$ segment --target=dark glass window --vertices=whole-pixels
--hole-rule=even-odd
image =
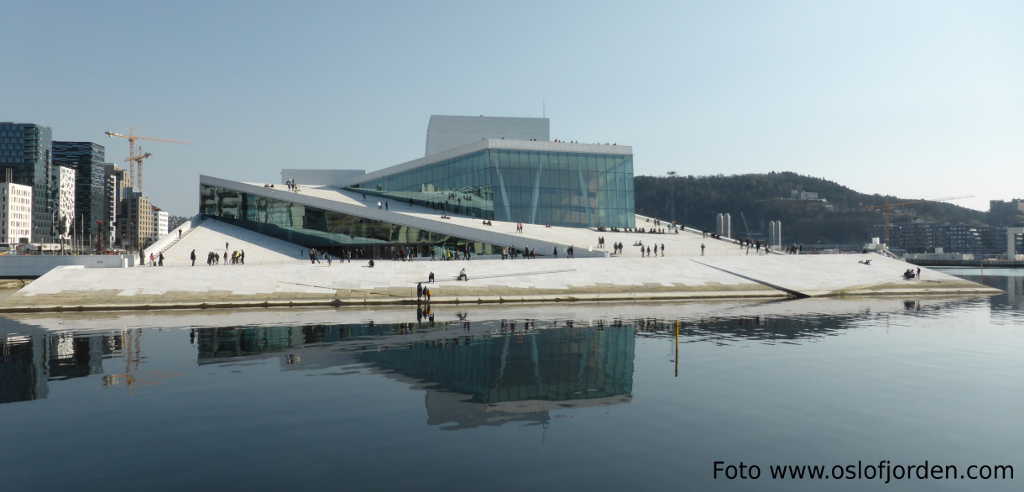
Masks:
[[[200,213],[262,233],[304,246],[332,252],[337,255],[351,253],[358,258],[389,258],[404,253],[414,257],[441,257],[448,251],[470,252],[475,255],[500,254],[500,248],[493,245],[405,226],[350,215],[209,185],[200,185]]]

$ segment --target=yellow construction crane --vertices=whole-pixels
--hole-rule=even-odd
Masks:
[[[127,139],[129,143],[129,155],[126,160],[129,164],[129,171],[132,187],[140,193],[143,189],[143,161],[153,155],[150,153],[143,153],[141,148],[136,148],[136,141],[140,140],[181,144],[187,144],[191,142],[162,138],[134,135],[133,129],[129,129],[129,133],[127,135],[116,132],[108,131],[103,133],[109,137],[115,137]]]
[[[930,202],[946,202],[974,197],[974,195],[965,195],[961,196],[957,196],[928,199],[908,200],[893,202],[887,202],[878,206],[865,206],[864,208],[868,210],[878,210],[882,211],[884,219],[884,243],[889,244],[891,240],[891,233],[893,208],[914,204],[920,204]]]

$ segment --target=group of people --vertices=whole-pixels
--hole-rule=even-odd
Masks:
[[[158,254],[150,253],[149,260],[150,266],[163,266],[164,260],[164,256],[162,251]]]
[[[500,249],[501,258],[502,260],[509,259],[516,259],[518,256],[526,259],[531,259],[536,258],[536,253],[535,249],[525,248],[522,250],[510,247],[505,247]]]
[[[911,280],[916,278],[918,279],[920,278],[921,270],[919,266],[918,268],[914,269],[908,269],[904,272],[903,276],[905,280]]]
[[[621,255],[623,251],[623,247],[624,245],[620,242],[614,242],[612,246],[613,251],[612,252],[613,255]],[[606,244],[605,238],[601,235],[598,239],[598,246],[600,249],[604,249]]]
[[[641,257],[647,257],[658,256],[659,249],[659,245],[655,244],[653,248],[653,253],[650,245],[646,246],[638,242],[636,245],[640,246]],[[662,243],[660,247],[661,256],[664,257],[665,245]]]
[[[299,191],[299,187],[294,180],[295,179],[290,179],[285,181],[285,183],[287,186],[289,191],[297,192]]]
[[[522,233],[524,229],[524,224],[520,222],[517,222],[516,225],[516,232],[518,233]]]
[[[331,266],[334,259],[338,259],[340,263],[346,261],[351,262],[352,254],[350,251],[345,253],[340,257],[336,257],[327,252],[321,251],[311,247],[308,254],[311,264],[319,264],[322,260],[327,262],[328,266]],[[370,265],[372,268],[372,259]]]
[[[761,254],[763,248],[764,254],[768,254],[771,252],[770,247],[766,241],[745,239],[738,239],[737,242],[740,248],[745,250],[748,256],[752,247],[757,255]]]

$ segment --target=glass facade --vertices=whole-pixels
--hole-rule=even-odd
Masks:
[[[226,188],[200,184],[200,213],[220,220],[304,246],[330,252],[337,256],[350,253],[357,258],[389,258],[401,256],[424,257],[441,257],[450,252],[469,253],[473,255],[485,255],[500,254],[500,248],[493,245],[401,225],[321,209],[287,201],[264,197]]]
[[[49,127],[28,123],[0,123],[0,181],[8,181],[8,174],[11,182],[33,187],[32,242],[51,242],[54,236],[52,226],[53,197],[50,190],[52,178],[52,132]]]
[[[635,227],[632,155],[497,149],[486,149],[355,185],[351,189],[371,193],[451,212],[487,219],[573,227]]]

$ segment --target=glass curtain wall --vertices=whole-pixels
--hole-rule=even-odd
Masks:
[[[490,149],[439,162],[357,185],[353,189],[454,213],[487,219],[575,227],[634,227],[634,201],[632,155],[565,153]]]
[[[493,245],[424,230],[321,209],[291,202],[249,194],[237,190],[200,184],[200,213],[227,222],[307,247],[329,252],[341,258],[350,254],[355,258],[445,257],[456,252],[477,255],[500,254],[500,248]]]

